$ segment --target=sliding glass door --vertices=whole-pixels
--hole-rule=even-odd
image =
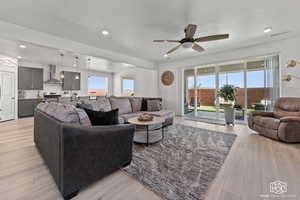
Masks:
[[[195,92],[197,109],[195,111],[195,116],[202,118],[216,119],[217,115],[218,107],[216,104],[216,69],[215,65],[211,65],[213,66],[206,66],[194,69],[196,70],[196,85]]]
[[[245,121],[248,113],[254,110],[271,110],[273,107],[276,100],[279,96],[279,56],[266,56],[268,57],[257,58],[249,60],[221,63],[213,65],[195,67],[195,68],[184,70],[184,114],[189,117],[193,117],[211,119],[224,119],[223,99],[217,97],[217,91],[223,86],[227,84],[234,85],[237,89],[237,98],[235,103],[235,112],[236,120]]]
[[[219,65],[219,88],[221,88],[225,85],[232,85],[236,87],[237,95],[235,105],[235,116],[237,120],[244,120],[245,118],[245,109],[246,111],[245,102],[245,81],[244,66],[244,62],[239,61],[237,62],[230,63],[226,64],[223,64]],[[220,111],[220,118],[224,118],[224,99],[220,98],[219,97]]]

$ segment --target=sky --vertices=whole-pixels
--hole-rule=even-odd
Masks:
[[[88,88],[89,90],[102,89],[107,89],[108,85],[108,79],[107,77],[103,77],[91,76],[88,79]],[[133,90],[134,88],[134,80],[123,79],[123,90]]]
[[[107,77],[100,77],[94,76],[90,76],[88,79],[88,87],[89,91],[91,88],[92,90],[95,89],[107,89],[107,85],[108,79]]]
[[[247,74],[247,87],[250,88],[263,88],[264,86],[264,71],[248,71]],[[227,75],[228,83],[240,88],[244,88],[244,73],[242,72],[236,72],[232,73],[228,73]],[[200,88],[215,88],[215,75],[207,75],[203,76],[198,76],[197,79],[197,83],[200,84]],[[222,87],[225,83],[226,85],[226,74],[220,74],[219,77],[219,86]],[[194,86],[194,77],[189,77],[188,80],[188,88],[193,88]]]
[[[260,88],[264,87],[264,71],[248,71],[247,74],[247,87],[250,88]],[[108,83],[108,78],[104,77],[90,76],[88,80],[88,89],[107,89]],[[244,88],[244,81],[243,72],[236,72],[232,73],[228,73],[227,75],[228,83],[240,88]],[[215,88],[215,75],[207,75],[203,76],[199,76],[197,77],[197,81],[200,85],[201,88]],[[123,79],[123,90],[134,90],[134,80]],[[226,74],[220,74],[219,77],[219,84],[221,88],[225,83],[226,85]],[[188,87],[190,88],[194,88],[193,77],[189,77],[188,80]]]
[[[122,82],[123,88],[123,90],[134,90],[134,80],[124,79],[123,80],[123,84]]]

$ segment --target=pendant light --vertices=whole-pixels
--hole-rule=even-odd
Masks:
[[[61,69],[63,66],[64,52],[62,51],[60,51],[60,65]],[[64,73],[61,73],[60,78],[63,79],[64,79]]]

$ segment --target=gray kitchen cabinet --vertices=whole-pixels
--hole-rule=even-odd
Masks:
[[[43,69],[38,68],[20,67],[19,66],[18,73],[18,89],[21,90],[43,90]]]
[[[62,83],[63,90],[80,90],[80,81],[81,79],[80,74],[79,72],[75,72],[63,71],[62,73],[64,74],[63,85]],[[78,77],[78,79],[75,78]]]
[[[43,69],[34,69],[32,70],[33,80],[33,88],[36,90],[43,90],[44,81],[43,80]]]
[[[24,117],[29,117],[34,116],[34,111],[36,107],[41,101],[42,100],[34,99],[19,99],[18,102],[18,116],[19,118]]]
[[[18,72],[18,89],[23,90],[31,90],[33,86],[32,83],[32,73],[31,68],[21,67],[19,67]]]

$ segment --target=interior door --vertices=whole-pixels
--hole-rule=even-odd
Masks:
[[[0,121],[10,120],[15,118],[15,95],[14,74],[10,72],[0,72]]]

